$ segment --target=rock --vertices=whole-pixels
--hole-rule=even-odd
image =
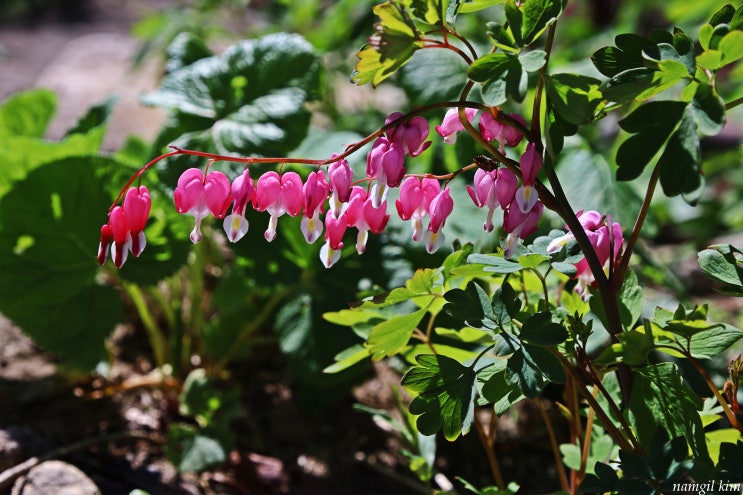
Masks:
[[[100,491],[94,482],[78,468],[62,461],[53,460],[44,462],[30,470],[26,476],[18,479],[13,487],[12,495],[99,495]]]
[[[5,430],[0,430],[0,473],[20,462],[23,460],[23,455],[21,447],[11,433]]]

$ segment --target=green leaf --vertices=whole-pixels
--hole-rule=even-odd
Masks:
[[[371,82],[374,87],[390,76],[409,60],[418,48],[423,46],[419,33],[411,17],[411,13],[403,2],[395,1],[387,1],[374,7],[373,12],[381,19],[375,26],[377,33],[371,39],[371,43],[365,46],[358,54],[359,60],[351,77],[352,81],[358,84],[365,84]]]
[[[611,78],[631,69],[635,69],[644,67],[645,63],[643,52],[648,49],[652,49],[656,44],[647,39],[635,34],[628,33],[618,35],[615,39],[616,47],[604,47],[595,52],[591,57],[592,62],[601,73],[606,76]]]
[[[43,137],[50,122],[56,111],[57,97],[53,91],[46,89],[34,89],[18,93],[5,100],[0,107],[0,141],[12,136],[25,136],[39,138]]]
[[[528,72],[536,72],[542,68],[546,62],[547,55],[545,51],[539,50],[534,50],[529,52],[519,54],[519,60],[522,67]]]
[[[413,277],[406,281],[405,287],[394,289],[388,293],[380,294],[364,301],[361,308],[375,308],[384,307],[408,301],[413,301],[420,307],[428,306],[443,292],[443,287],[439,270],[429,269],[419,269],[414,273]]]
[[[194,63],[199,60],[213,56],[212,51],[208,48],[203,39],[192,32],[181,32],[172,40],[166,51],[167,59],[165,66],[165,73],[169,74]]]
[[[476,12],[497,5],[501,4],[506,3],[506,0],[464,0],[458,2],[457,13],[467,13]]]
[[[725,124],[725,111],[724,102],[720,96],[716,94],[714,90],[709,84],[704,83],[698,85],[692,102],[692,108],[698,131],[702,136],[712,136],[721,132]]]
[[[497,324],[501,327],[507,323],[519,313],[522,303],[518,297],[518,295],[511,285],[507,283],[502,283],[496,290],[492,299],[492,313]]]
[[[672,101],[652,101],[640,106],[619,123],[623,130],[636,134],[622,143],[617,152],[616,162],[619,167],[617,174],[617,180],[631,180],[639,176],[644,168],[662,147],[682,119],[687,106],[685,103]]]
[[[323,369],[323,373],[336,373],[345,370],[371,356],[368,348],[360,344],[348,348],[335,356],[335,363]]]
[[[545,79],[547,92],[552,108],[567,122],[577,125],[585,124],[593,121],[604,105],[603,95],[599,89],[600,83],[597,79],[577,74],[553,74]]]
[[[700,252],[698,258],[699,265],[703,272],[713,279],[726,285],[726,290],[743,295],[743,254],[736,248],[731,245],[720,245],[713,246]]]
[[[568,337],[568,332],[563,326],[552,322],[552,316],[550,312],[542,312],[531,315],[524,323],[519,338],[533,344],[545,346],[552,346],[557,345],[565,341]]]
[[[315,97],[320,87],[321,71],[320,61],[309,43],[299,36],[280,33],[266,36],[256,40],[246,40],[231,46],[221,55],[201,59],[166,76],[157,90],[142,97],[145,104],[161,107],[171,111],[171,121],[157,140],[160,145],[170,144],[170,140],[183,147],[195,147],[201,151],[240,155],[282,155],[297,147],[307,133],[309,114],[305,107],[306,103]]]
[[[620,289],[618,296],[620,317],[623,329],[626,331],[631,330],[641,316],[643,307],[643,292],[636,275],[632,270],[628,270],[627,275]]]
[[[709,36],[709,47],[696,58],[699,65],[709,70],[716,71],[725,66],[743,58],[743,31],[737,30],[727,32],[727,25],[722,25],[717,28],[725,27],[725,30],[715,29]]]
[[[352,326],[357,324],[366,322],[372,319],[385,317],[382,313],[373,311],[354,309],[349,310],[342,310],[335,312],[327,312],[322,315],[324,319],[329,322],[337,325],[348,326]]]
[[[473,62],[468,69],[468,77],[474,81],[479,82],[484,82],[501,78],[513,65],[519,59],[516,55],[500,52],[485,54]]]
[[[524,46],[527,46],[537,39],[545,29],[555,22],[562,12],[562,1],[558,0],[525,0],[521,5],[521,9],[523,13],[523,17],[521,29]]]
[[[104,340],[123,316],[123,306],[117,291],[96,285],[98,270],[96,255],[100,229],[110,202],[107,191],[108,173],[120,166],[115,160],[99,157],[77,157],[52,162],[31,172],[0,200],[0,310],[40,345],[61,357],[65,365],[80,370],[91,371],[105,355]]]
[[[720,24],[729,24],[732,19],[735,12],[735,8],[730,4],[726,4],[720,8],[714,13],[710,19],[709,24],[713,26],[716,26]]]
[[[686,386],[676,365],[672,363],[659,363],[636,369],[635,377],[629,404],[629,420],[636,433],[638,439],[646,451],[650,451],[653,436],[659,428],[665,429],[671,437],[683,436],[689,444],[695,457],[702,459],[709,458],[700,416],[697,411],[702,408],[702,401]]]
[[[497,359],[493,361],[495,369],[482,386],[481,392],[484,399],[493,404],[494,412],[499,416],[505,412],[518,402],[525,398],[516,384],[509,382],[506,378],[506,361],[502,359]],[[487,369],[491,372],[491,367]]]
[[[484,102],[490,105],[500,105],[509,97],[517,101],[523,101],[528,88],[528,73],[521,63],[521,58],[514,54],[498,52],[487,54],[473,62],[468,71],[468,77],[473,80],[482,83],[482,94]],[[538,65],[539,54],[534,56],[526,55],[524,61],[532,67]]]
[[[99,127],[86,134],[76,134],[69,136],[60,142],[53,142],[34,137],[24,136],[10,136],[5,139],[0,139],[0,161],[3,165],[0,169],[0,198],[11,188],[13,183],[22,179],[32,170],[44,164],[65,158],[75,156],[79,157],[94,154],[99,150],[102,141],[104,128]]]
[[[543,263],[550,260],[550,257],[546,255],[538,253],[531,253],[518,256],[518,263],[523,267],[527,269],[533,269],[537,267]]]
[[[118,96],[112,96],[99,104],[95,105],[88,109],[87,113],[81,117],[75,125],[66,132],[65,136],[69,136],[73,134],[85,134],[96,128],[106,124],[112,113],[115,105],[118,100]]]
[[[660,183],[666,196],[673,196],[684,193],[694,192],[701,184],[700,170],[701,166],[701,155],[699,137],[696,128],[691,107],[687,107],[686,111],[677,129],[670,137],[665,149],[658,162],[660,170]]]
[[[433,25],[438,23],[442,18],[441,11],[443,6],[441,0],[409,0],[411,12],[414,16],[425,23]]]
[[[506,274],[520,271],[525,268],[517,262],[507,260],[501,255],[472,254],[467,259],[468,263],[487,265],[482,269],[487,272],[492,272],[500,274]]]
[[[537,365],[528,349],[523,346],[512,354],[507,363],[506,373],[506,377],[509,382],[513,384],[517,384],[523,395],[529,398],[535,398],[540,394],[545,385],[543,374]],[[536,347],[532,347],[532,350]]]
[[[443,295],[447,302],[442,309],[451,316],[466,323],[466,324],[475,328],[487,328],[491,329],[495,328],[495,316],[491,304],[490,298],[483,288],[475,281],[470,281],[464,290],[457,288],[449,290]]]
[[[168,432],[166,451],[168,459],[177,467],[180,472],[198,472],[225,461],[227,457],[224,448],[217,439],[201,434],[197,429],[189,425],[176,423],[171,426]]]
[[[606,100],[619,102],[644,101],[670,88],[689,76],[686,66],[682,63],[674,60],[667,60],[658,63],[656,70],[649,68],[640,68],[630,69],[618,74],[602,84],[601,89]]]
[[[475,371],[444,355],[419,355],[417,359],[418,365],[409,369],[402,378],[402,384],[410,393],[417,394],[409,406],[411,414],[420,415],[416,423],[419,431],[425,435],[432,435],[441,428],[447,440],[452,441],[469,431],[474,419],[474,409],[477,392]]]
[[[179,414],[195,418],[202,428],[209,426],[216,414],[220,414],[219,420],[228,421],[240,414],[239,395],[237,388],[225,388],[218,378],[207,376],[204,369],[198,368],[191,371],[184,382],[182,391],[179,397]]]
[[[525,46],[524,39],[522,32],[522,27],[523,17],[521,9],[516,4],[514,0],[508,0],[505,4],[505,15],[508,22],[508,27],[515,42],[518,47],[522,47]]]
[[[421,105],[436,101],[452,101],[458,98],[462,88],[467,82],[466,70],[467,66],[460,57],[453,57],[445,50],[421,50],[401,69],[398,75],[398,80],[413,105]],[[436,80],[438,84],[431,84],[431,80]]]
[[[372,330],[367,343],[370,352],[373,360],[379,360],[385,357],[390,357],[400,352],[408,343],[415,329],[418,325],[423,317],[427,312],[427,308],[423,308],[413,313],[396,316],[389,319],[375,326]]]
[[[647,362],[648,355],[653,350],[654,346],[652,335],[645,328],[645,331],[632,330],[623,332],[617,335],[618,342],[604,349],[594,362],[599,365],[613,365],[619,363],[624,363],[631,366],[638,366]]]
[[[743,331],[726,324],[721,324],[713,328],[695,333],[691,338],[689,350],[693,357],[704,359],[711,359],[719,355],[730,347],[743,337]]]
[[[741,59],[743,56],[743,31],[733,30],[724,36],[718,45],[718,49],[722,52],[723,60],[726,65]]]

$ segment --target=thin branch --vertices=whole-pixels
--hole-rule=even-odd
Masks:
[[[494,481],[497,487],[502,490],[505,490],[505,484],[494,449],[494,439],[493,430],[489,434],[486,432],[482,423],[479,419],[476,412],[474,415],[474,423],[480,440],[486,452]],[[495,414],[493,410],[492,414]]]
[[[568,481],[566,476],[565,469],[559,449],[559,445],[557,441],[555,433],[550,420],[540,399],[536,398],[535,400],[547,430],[559,478],[562,491],[569,492],[569,488]]]

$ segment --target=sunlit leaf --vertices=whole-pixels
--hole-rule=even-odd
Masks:
[[[359,60],[351,77],[352,81],[358,84],[372,83],[374,87],[394,73],[411,58],[415,51],[423,45],[420,34],[405,3],[397,1],[387,1],[374,7],[373,12],[381,19],[374,25],[377,32],[371,39],[370,43],[363,48],[358,54]]]
[[[406,346],[418,325],[427,312],[424,307],[416,312],[404,315],[395,316],[375,326],[372,330],[367,342],[368,348],[373,360],[377,360],[395,355]]]
[[[546,87],[552,108],[567,122],[578,125],[592,122],[604,104],[603,95],[599,89],[600,83],[597,79],[577,74],[553,74],[546,78]]]
[[[185,148],[192,147],[205,151],[236,155],[263,154],[282,155],[299,145],[308,131],[309,115],[304,105],[316,96],[320,87],[321,69],[319,59],[308,42],[298,35],[278,33],[255,40],[246,40],[231,46],[221,55],[203,58],[167,75],[157,90],[141,97],[145,104],[161,107],[171,111],[171,120],[158,138],[158,143],[164,146],[172,142]]]
[[[17,93],[4,101],[0,107],[0,140],[13,136],[24,136],[40,138],[44,136],[47,127],[56,111],[57,97],[53,91],[46,89],[34,89]]]
[[[469,431],[474,419],[474,409],[477,392],[475,371],[444,355],[419,355],[417,359],[418,365],[409,369],[402,378],[402,385],[410,392],[417,395],[410,404],[410,414],[418,415],[417,424],[419,431],[426,435],[431,435],[441,429],[448,440],[452,441]]]
[[[629,407],[629,420],[636,432],[638,439],[645,449],[649,451],[653,437],[659,427],[667,430],[671,437],[683,436],[689,444],[694,455],[702,459],[709,457],[700,417],[698,412],[702,407],[702,401],[685,384],[676,365],[672,363],[659,363],[636,369]]]
[[[107,191],[105,173],[119,166],[114,160],[100,157],[77,157],[52,162],[31,172],[0,200],[0,310],[39,344],[60,357],[65,365],[79,370],[91,370],[105,355],[104,340],[123,316],[123,306],[118,292],[110,288],[98,286],[95,281],[99,268],[96,259],[100,228],[110,201]]]

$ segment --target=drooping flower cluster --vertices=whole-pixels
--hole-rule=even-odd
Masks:
[[[611,265],[616,265],[624,240],[621,225],[611,221],[610,217],[593,210],[578,213],[578,219],[586,234],[598,258],[600,264],[607,275]],[[586,300],[589,295],[589,288],[595,285],[595,278],[589,267],[587,260],[584,258],[575,265],[577,270],[575,277],[578,281],[575,290]],[[568,229],[568,233],[553,240],[549,245],[547,251],[549,255],[560,251],[568,242],[575,239],[574,234]]]
[[[244,172],[231,182],[223,172],[208,170],[215,159],[203,170],[192,167],[181,174],[174,192],[176,212],[193,215],[195,223],[189,238],[195,243],[202,239],[201,222],[209,215],[222,220],[228,241],[237,242],[250,230],[246,212],[249,205],[256,211],[269,213],[270,217],[264,236],[269,243],[276,238],[279,218],[286,214],[295,217],[301,215],[301,229],[307,243],[313,243],[322,237],[324,242],[319,254],[323,263],[328,268],[340,259],[344,235],[348,229],[357,229],[355,248],[359,254],[364,253],[369,233],[382,233],[389,220],[387,197],[391,188],[400,188],[395,207],[400,218],[411,223],[413,241],[423,243],[430,254],[444,243],[443,228],[454,207],[450,189],[431,176],[407,176],[406,157],[418,157],[430,146],[428,122],[421,116],[408,117],[396,112],[386,119],[384,132],[379,134],[367,156],[366,177],[354,182],[353,172],[347,161],[336,154],[308,175],[304,181],[295,171],[268,171],[253,182],[248,165]],[[533,187],[542,159],[530,143],[520,161],[523,181],[521,187],[515,174],[503,167],[491,170],[477,169],[474,187],[467,188],[476,206],[489,208],[484,230],[493,231],[493,212],[498,206],[504,210],[504,229],[508,234],[505,251],[509,256],[519,241],[534,231],[544,209]],[[123,205],[112,208],[107,224],[102,227],[98,261],[104,264],[109,248],[116,267],[123,265],[129,251],[138,256],[144,247],[144,229],[150,209],[149,194],[144,186],[127,190]],[[481,113],[478,124],[480,133],[487,141],[498,141],[500,149],[518,145],[523,137],[519,130],[501,123],[491,113]],[[454,143],[457,132],[464,129],[457,109],[451,109],[436,129],[446,142]],[[479,110],[467,108],[463,112],[470,123],[478,116]],[[510,115],[513,120],[524,123],[520,116]]]
[[[101,236],[98,251],[98,261],[100,265],[104,265],[110,249],[111,257],[116,267],[120,268],[126,261],[129,251],[137,258],[145,248],[146,242],[144,231],[151,208],[151,199],[147,186],[130,187],[124,198],[123,205],[114,207],[109,214],[109,222],[101,227]]]
[[[493,218],[495,208],[500,207],[504,210],[503,230],[508,234],[504,244],[504,253],[506,257],[512,256],[516,249],[519,239],[525,239],[536,230],[544,208],[534,187],[537,175],[542,165],[542,157],[536,150],[534,143],[529,143],[519,161],[522,177],[522,184],[519,188],[517,176],[508,168],[496,168],[490,171],[479,168],[475,174],[474,187],[468,186],[467,190],[476,206],[489,208],[483,228],[487,233],[494,229]],[[477,125],[484,140],[498,142],[500,151],[504,151],[506,145],[513,147],[518,145],[524,137],[519,130],[498,121],[489,113],[483,112]],[[448,144],[455,142],[457,132],[465,129],[457,109],[451,109],[447,113],[441,126],[435,128]],[[471,124],[477,114],[476,110],[467,108],[464,113]],[[524,118],[512,113],[511,118],[525,125]]]

